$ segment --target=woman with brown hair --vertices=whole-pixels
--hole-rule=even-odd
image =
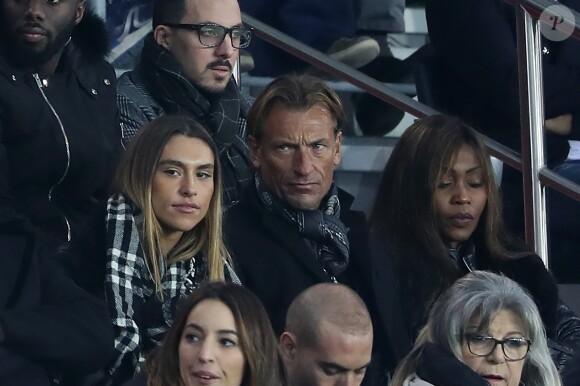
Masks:
[[[559,301],[556,283],[538,256],[521,242],[509,237],[503,227],[501,198],[485,144],[477,132],[456,118],[438,115],[420,119],[407,129],[395,147],[385,168],[371,217],[371,227],[378,238],[388,243],[393,255],[385,258],[393,259],[399,281],[405,321],[410,341],[414,341],[420,328],[425,324],[429,310],[438,297],[458,279],[470,271],[487,270],[501,273],[516,281],[530,292],[538,307],[560,370],[564,367],[569,351],[558,344],[574,347],[580,339],[580,322],[572,312]]]
[[[187,386],[211,384],[218,386],[280,386],[280,372],[276,339],[267,315],[258,298],[250,291],[241,286],[230,283],[214,282],[202,285],[180,303],[173,325],[168,332],[162,345],[156,348],[146,360],[145,372],[148,379],[147,386]]]
[[[219,158],[210,136],[198,123],[185,117],[164,116],[147,124],[131,142],[123,155],[118,170],[115,187],[116,194],[110,197],[107,204],[106,229],[107,262],[105,284],[105,293],[115,331],[115,357],[109,371],[117,382],[132,378],[141,361],[148,351],[161,342],[172,321],[172,315],[177,301],[207,280],[224,280],[226,276],[235,281],[237,277],[231,268],[229,255],[222,242],[221,229],[222,214]]]

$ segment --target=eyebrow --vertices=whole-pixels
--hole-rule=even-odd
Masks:
[[[467,174],[475,172],[482,169],[482,166],[480,165],[473,167],[469,169],[465,172]]]
[[[206,24],[222,26],[222,27],[229,28],[242,27],[244,26],[243,22],[241,22],[231,26],[232,27],[226,27],[216,22],[212,21],[201,21],[203,22],[195,23],[191,23],[194,24]]]
[[[185,164],[182,162],[177,160],[167,159],[165,160],[161,160],[158,165],[159,166],[163,166],[168,165],[175,166],[183,168],[185,168]],[[214,169],[215,167],[213,163],[207,163],[196,166],[196,169]]]
[[[206,163],[208,164],[202,164],[198,166],[197,167],[198,171],[200,169],[214,169],[214,164],[210,163]]]
[[[302,141],[295,141],[287,139],[273,139],[272,142],[275,146],[283,145],[294,146],[300,146],[302,143]],[[306,143],[306,146],[311,146],[316,144],[328,142],[332,141],[332,139],[330,138],[319,138],[313,140]]]
[[[352,370],[335,363],[321,361],[317,364],[321,367],[329,367],[334,368],[342,372],[354,371],[355,372],[359,371],[370,366],[370,362],[369,362],[362,366],[358,368]]]
[[[170,165],[173,166],[184,167],[184,164],[178,160],[166,159],[164,160],[159,161],[158,166]]]
[[[204,332],[205,332],[205,329],[199,325],[195,323],[190,323],[185,326],[184,330],[188,328],[192,328],[199,331]],[[238,336],[238,332],[236,330],[226,329],[220,329],[216,331],[219,334],[232,334]]]

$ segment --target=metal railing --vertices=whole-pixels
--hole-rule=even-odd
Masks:
[[[544,117],[541,31],[539,17],[545,12],[553,17],[561,16],[551,11],[549,7],[558,4],[548,0],[503,0],[515,7],[516,12],[520,106],[522,165],[522,172],[524,195],[526,242],[535,247],[536,251],[542,258],[545,264],[549,266],[548,253],[546,203],[546,185],[566,194],[576,200],[580,200],[580,187],[550,171],[547,167],[544,155]],[[570,10],[574,17],[573,24],[573,34],[574,38],[580,38],[580,29],[578,24],[580,16],[576,11]],[[561,22],[570,24],[570,20],[562,19]]]
[[[521,171],[524,184],[524,195],[526,242],[533,247],[548,267],[546,206],[545,201],[545,185],[553,188],[580,202],[580,186],[547,169],[543,153],[543,125],[544,121],[540,34],[538,19],[544,10],[555,3],[548,0],[503,0],[516,7],[518,26],[518,62],[520,77],[520,94],[522,137],[522,158],[518,153],[494,140],[484,137],[489,153],[511,167]],[[332,75],[346,81],[380,99],[418,118],[439,113],[435,110],[352,68],[347,66],[316,50],[243,13],[242,17],[245,24],[253,28],[256,36],[319,68]],[[576,19],[573,36],[580,39],[580,14],[573,12]]]

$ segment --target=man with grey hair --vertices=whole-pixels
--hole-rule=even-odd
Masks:
[[[280,338],[280,350],[285,369],[287,386],[327,386],[334,385],[357,386],[361,384],[371,360],[373,340],[373,328],[369,313],[362,299],[350,288],[341,284],[321,283],[306,289],[292,302],[288,310],[285,329]]]

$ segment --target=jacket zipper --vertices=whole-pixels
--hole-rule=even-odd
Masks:
[[[68,138],[63,124],[58,114],[48,99],[46,95],[43,90],[43,86],[39,76],[36,72],[33,76],[40,91],[45,101],[50,109],[57,120],[61,130],[64,139],[67,157],[67,161],[65,170],[59,181],[51,187],[48,193],[48,199],[50,203],[52,200],[52,195],[54,190],[57,186],[61,184],[66,177],[70,166],[70,146]],[[67,241],[71,241],[71,229],[70,224],[66,216],[63,214],[64,219],[66,223],[67,229]]]

